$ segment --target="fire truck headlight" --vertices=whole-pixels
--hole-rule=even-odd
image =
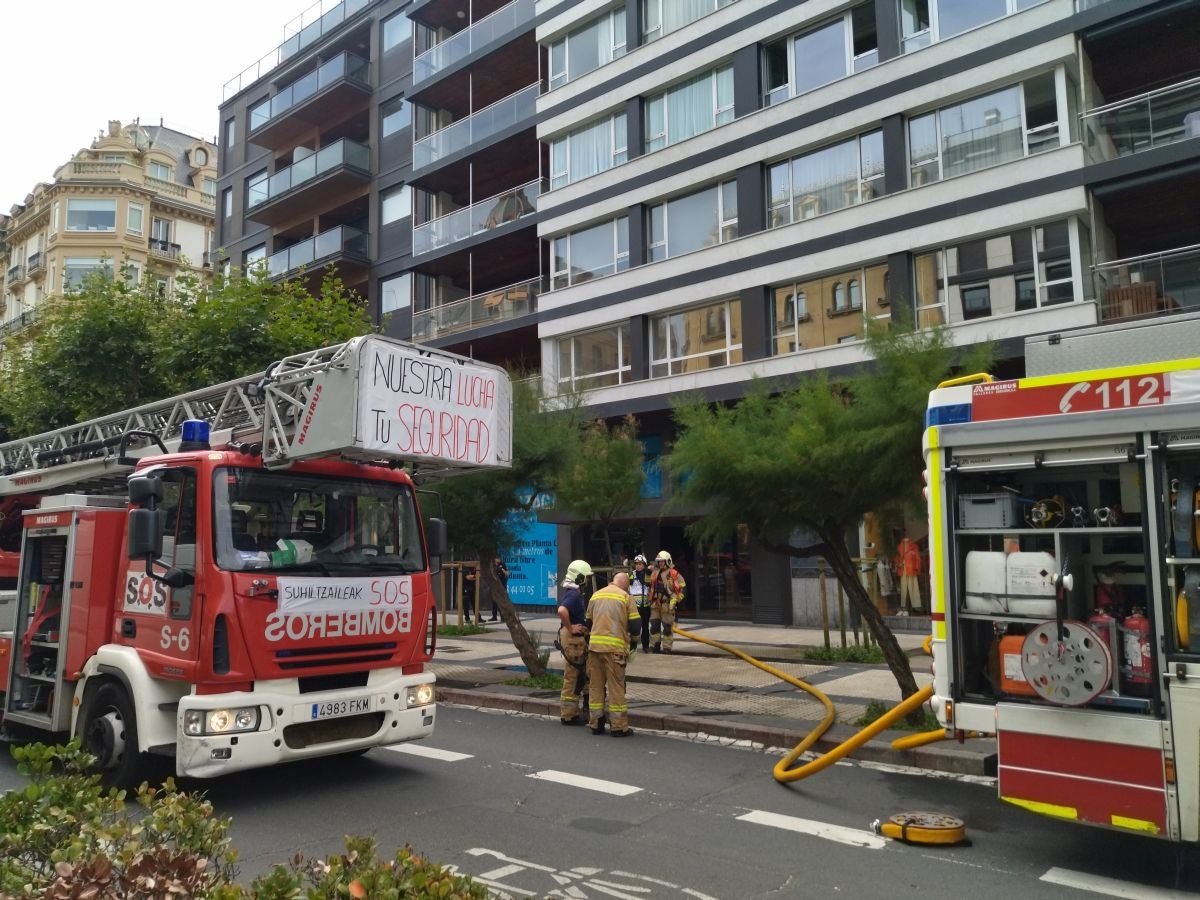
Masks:
[[[209,710],[189,710],[185,712],[184,731],[188,736],[198,736],[208,734],[227,734],[252,731],[257,730],[260,720],[260,710],[256,707]]]
[[[410,687],[407,692],[406,707],[410,708],[428,705],[432,703],[434,699],[434,686],[430,683],[424,683]]]

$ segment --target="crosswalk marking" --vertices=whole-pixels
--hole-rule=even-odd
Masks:
[[[384,749],[394,752],[403,753],[414,756],[448,762],[455,762],[467,759],[473,758],[473,754],[468,754],[445,750],[418,743],[405,743],[385,747]]]
[[[887,845],[887,839],[870,831],[845,827],[808,819],[794,817],[758,810],[753,810],[736,818],[738,820],[806,834],[849,845],[872,849],[881,849]]]
[[[553,770],[543,770],[528,775],[528,777],[619,796],[626,796],[642,791],[640,787]]]
[[[1055,867],[1050,869],[1040,877],[1040,881],[1119,898],[1128,898],[1128,900],[1195,900],[1196,895],[1192,893],[1153,887],[1101,876]]]

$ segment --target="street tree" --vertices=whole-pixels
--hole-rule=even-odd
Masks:
[[[688,530],[700,543],[714,543],[742,524],[765,550],[790,557],[822,557],[827,561],[851,603],[874,636],[905,698],[918,691],[910,664],[860,580],[847,540],[866,513],[920,498],[921,442],[928,392],[958,366],[980,372],[990,362],[990,347],[964,354],[956,352],[943,328],[920,332],[877,325],[868,330],[866,345],[872,362],[856,374],[833,384],[823,373],[807,378],[792,388],[774,393],[763,381],[755,381],[746,397],[735,405],[688,404],[677,407],[678,437],[663,464],[679,481],[677,502],[706,506],[707,513]]]
[[[599,523],[603,532],[607,564],[614,564],[611,535],[612,521],[635,508],[640,501],[644,473],[642,467],[644,451],[637,437],[637,421],[631,414],[611,427],[602,419],[584,425],[579,451],[560,477],[555,497],[557,506],[569,510],[583,520]]]
[[[505,586],[499,581],[490,562],[497,556],[503,558],[514,545],[513,513],[528,513],[540,500],[556,492],[561,476],[579,451],[580,424],[577,401],[570,397],[545,402],[538,386],[516,375],[513,379],[512,467],[456,476],[436,485],[452,542],[461,557],[480,560],[479,583],[487,586],[514,643],[531,676],[545,675],[545,668],[538,656],[538,647],[520,620]]]

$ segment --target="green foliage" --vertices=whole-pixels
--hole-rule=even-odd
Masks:
[[[481,625],[466,622],[461,626],[455,624],[439,625],[437,631],[438,636],[458,637],[470,636],[487,633],[488,629]]]
[[[803,655],[805,659],[817,661],[862,663],[867,664],[877,664],[885,662],[882,650],[878,646],[852,645],[845,647],[823,647],[805,648]]]
[[[528,676],[509,679],[503,682],[503,684],[548,690],[561,691],[563,683],[563,679],[561,675],[552,672],[538,676]]]
[[[931,710],[923,706],[914,714],[899,719],[889,724],[889,728],[897,730],[918,731],[930,731],[942,727]],[[863,714],[853,723],[858,726],[863,727],[872,724],[892,709],[892,705],[879,700],[870,700]]]
[[[250,276],[219,279],[210,289],[191,276],[179,277],[172,299],[162,299],[150,276],[134,286],[96,274],[87,279],[81,289],[64,296],[46,298],[36,325],[10,338],[0,359],[0,423],[5,439],[45,431],[260,371],[279,357],[337,343],[371,330],[363,303],[336,279],[327,275],[317,296],[311,296],[297,279],[273,285],[261,271]]]
[[[178,792],[169,779],[160,790],[142,786],[137,795],[138,810],[127,810],[124,791],[102,788],[98,776],[87,773],[94,760],[74,742],[56,748],[36,744],[12,749],[14,757],[30,783],[0,796],[0,898],[41,897],[51,900],[188,897],[198,900],[288,900],[295,898],[370,898],[374,900],[482,900],[488,896],[484,887],[418,855],[407,846],[390,859],[381,859],[374,838],[346,837],[344,853],[321,860],[297,856],[254,880],[249,888],[236,884],[236,855],[229,842],[230,819],[214,816],[212,805],[200,795]]]

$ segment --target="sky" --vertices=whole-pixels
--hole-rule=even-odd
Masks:
[[[0,145],[0,212],[7,213],[13,204],[22,203],[38,181],[51,181],[54,171],[106,129],[109,119],[159,124],[212,140],[218,131],[218,110],[224,84],[283,42],[285,26],[315,4],[313,0],[96,0],[0,0],[0,57],[6,69],[5,136]],[[337,1],[325,0],[327,10]]]

